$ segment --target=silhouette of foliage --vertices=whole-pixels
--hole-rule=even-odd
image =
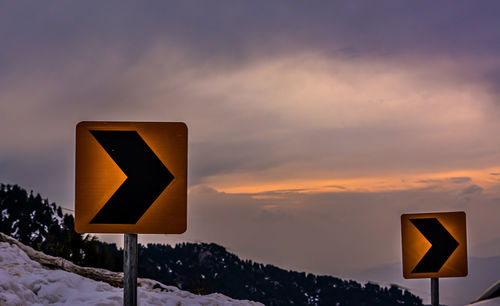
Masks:
[[[78,234],[74,230],[74,216],[67,214],[63,214],[61,207],[42,199],[40,195],[34,196],[32,192],[28,195],[25,190],[16,185],[15,186],[0,184],[0,210],[1,214],[0,231],[14,237],[23,243],[47,254],[67,259],[79,265],[104,268],[114,271],[122,271],[122,265],[120,261],[122,257],[122,251],[117,248],[115,244],[102,243],[95,236]]]

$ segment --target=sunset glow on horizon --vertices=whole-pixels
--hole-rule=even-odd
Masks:
[[[446,190],[459,184],[467,184],[471,182],[480,185],[487,190],[489,188],[497,185],[500,179],[498,170],[500,167],[477,170],[459,170],[441,173],[430,173],[411,176],[407,176],[400,178],[396,176],[382,177],[367,177],[339,180],[318,180],[294,179],[272,182],[268,184],[252,184],[252,181],[245,181],[243,178],[235,182],[230,179],[222,180],[210,186],[219,192],[231,194],[253,194],[265,196],[266,193],[314,193],[337,192],[373,192],[407,190],[433,187]],[[217,177],[213,180],[217,182]]]

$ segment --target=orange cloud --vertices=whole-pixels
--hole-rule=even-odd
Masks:
[[[498,184],[500,179],[493,174],[497,173],[500,167],[493,168],[449,171],[444,172],[426,173],[408,176],[402,175],[397,175],[382,177],[362,177],[346,179],[294,179],[272,180],[262,179],[261,182],[245,180],[241,178],[233,180],[218,180],[214,181],[212,187],[218,191],[230,194],[255,194],[254,198],[274,198],[279,197],[279,194],[294,193],[350,192],[373,192],[407,190],[425,188],[427,187],[438,188],[442,190],[450,189],[456,189],[458,184],[469,184],[473,183],[481,186],[485,189]]]

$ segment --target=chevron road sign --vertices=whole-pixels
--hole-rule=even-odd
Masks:
[[[466,216],[464,212],[449,212],[445,213],[405,214],[401,216],[402,236],[403,262],[403,276],[406,278],[434,278],[467,276]]]
[[[187,128],[184,123],[128,122],[80,122],[76,129],[76,175],[75,198],[75,227],[77,232],[86,233],[153,233],[164,234],[182,233],[186,230],[187,208]]]

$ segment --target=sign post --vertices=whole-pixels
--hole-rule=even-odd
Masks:
[[[439,306],[439,278],[431,278],[431,305],[434,306]]]
[[[124,305],[137,306],[138,246],[138,234],[181,234],[186,230],[187,224],[187,125],[178,122],[95,122],[79,122],[76,129],[75,231],[79,233],[124,233],[124,260],[123,264],[124,278]]]
[[[405,279],[422,278],[431,278],[431,305],[439,305],[439,278],[446,277],[462,277],[468,275],[467,262],[466,217],[465,212],[448,212],[442,213],[404,214],[401,217],[402,239],[403,275]]]
[[[128,306],[137,306],[137,286],[138,264],[137,239],[137,234],[124,234],[124,259],[123,263],[124,279],[124,286],[123,305]]]

